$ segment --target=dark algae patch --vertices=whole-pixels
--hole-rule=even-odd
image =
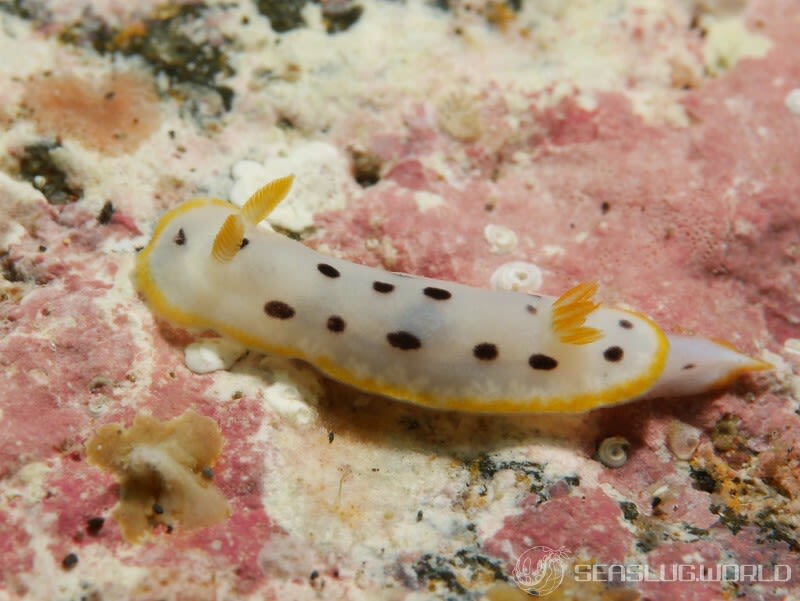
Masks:
[[[472,478],[472,483],[484,489],[486,482],[492,480],[499,471],[510,470],[519,476],[521,482],[525,481],[528,492],[537,495],[537,505],[551,499],[551,489],[558,484],[564,484],[568,491],[580,487],[580,477],[573,475],[567,475],[554,479],[546,478],[544,473],[545,465],[538,462],[513,460],[501,460],[489,454],[483,453],[467,462]]]
[[[527,461],[519,461],[513,460],[501,461],[487,454],[482,454],[476,460],[476,466],[480,474],[483,478],[490,479],[494,477],[497,472],[504,470],[512,470],[540,480],[542,475],[543,465],[539,463]]]
[[[623,519],[632,524],[635,529],[636,539],[635,545],[637,550],[643,553],[648,553],[657,548],[664,542],[668,541],[679,542],[693,542],[700,539],[708,539],[709,532],[685,522],[670,525],[657,516],[642,513],[634,502],[622,500],[619,504]]]
[[[0,10],[23,19],[32,19],[34,16],[32,12],[29,8],[25,0],[2,0],[0,3]]]
[[[634,521],[639,515],[638,509],[635,504],[636,503],[624,501],[619,503],[624,518],[628,521]]]
[[[118,29],[112,28],[98,19],[89,17],[68,27],[61,33],[60,38],[63,42],[78,45],[89,44],[100,54],[117,53],[126,56],[139,56],[157,73],[166,75],[171,85],[171,92],[174,96],[185,97],[190,96],[192,84],[218,93],[225,110],[230,110],[233,98],[232,88],[217,83],[218,78],[231,76],[234,71],[220,45],[190,37],[187,32],[200,29],[208,8],[203,2],[177,6],[165,5],[147,18]]]
[[[503,572],[503,562],[487,556],[473,550],[461,549],[451,556],[445,556],[430,554],[423,555],[416,563],[413,568],[419,582],[432,586],[446,588],[449,593],[462,596],[468,594],[469,590],[461,583],[485,583],[489,581],[506,581],[507,579]],[[455,599],[464,597],[451,597]]]
[[[328,34],[334,34],[345,31],[358,22],[363,13],[364,9],[360,4],[351,4],[341,8],[335,8],[323,3],[322,14],[324,23]]]
[[[754,522],[766,540],[784,542],[793,553],[800,553],[800,534],[792,524],[782,521],[778,515],[773,511],[768,508],[757,513],[755,517]]]
[[[374,185],[380,181],[381,175],[382,163],[380,157],[375,154],[369,152],[356,149],[350,149],[353,177],[360,186],[365,188]]]
[[[60,146],[58,144],[36,143],[25,147],[18,159],[20,176],[42,192],[48,202],[53,205],[62,205],[77,201],[82,197],[83,192],[82,188],[70,184],[66,174],[60,167],[50,152]]]
[[[707,471],[703,469],[697,469],[691,468],[690,475],[694,482],[694,487],[699,490],[709,493],[714,493],[716,486],[716,482],[711,474]]]
[[[102,225],[106,225],[111,222],[115,211],[112,201],[107,201],[103,206],[97,217],[98,223]]]
[[[745,517],[738,514],[728,507],[720,504],[712,504],[709,508],[712,513],[719,516],[721,523],[729,529],[732,534],[736,534],[749,523]]]
[[[483,480],[491,480],[499,472],[505,470],[509,470],[523,475],[530,479],[531,483],[530,488],[530,492],[539,494],[543,492],[545,488],[543,473],[544,465],[535,462],[510,460],[502,461],[495,458],[488,454],[481,454],[472,462],[472,467]]]
[[[308,25],[302,15],[303,8],[308,4],[308,0],[257,0],[257,10],[269,19],[272,29],[277,33],[284,33]],[[363,14],[364,8],[360,4],[352,3],[331,3],[314,0],[314,3],[321,4],[321,11],[324,25],[328,34],[333,34],[345,31],[357,22]]]
[[[257,7],[258,11],[269,19],[272,29],[278,33],[282,33],[306,26],[306,23],[302,15],[302,11],[308,0],[257,0]]]

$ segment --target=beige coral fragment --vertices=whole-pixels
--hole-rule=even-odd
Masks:
[[[230,516],[230,508],[224,496],[211,482],[211,467],[221,452],[223,441],[220,429],[214,421],[191,410],[187,410],[180,416],[165,422],[160,422],[152,417],[140,414],[136,416],[131,427],[126,430],[122,424],[115,423],[102,426],[87,443],[87,455],[90,463],[114,474],[120,484],[120,498],[112,513],[112,517],[119,525],[125,540],[138,543],[156,525],[163,524],[169,527],[177,524],[186,529],[200,528],[221,522]]]

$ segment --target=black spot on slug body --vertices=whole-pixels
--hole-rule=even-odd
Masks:
[[[322,274],[330,278],[336,278],[340,277],[340,272],[336,268],[331,265],[324,263],[319,263],[317,266],[318,271]]]
[[[181,246],[185,244],[186,242],[186,237],[183,228],[180,228],[178,232],[174,238],[174,243],[177,245]]]
[[[625,329],[632,329],[633,327],[633,323],[626,319],[622,319],[618,322],[620,326],[621,327]]]
[[[603,354],[605,359],[610,362],[617,362],[621,360],[624,356],[624,352],[622,348],[618,346],[613,346],[606,349]]]
[[[414,350],[419,349],[422,345],[421,341],[414,335],[405,331],[389,332],[386,337],[390,345],[401,350]]]
[[[530,304],[529,303],[526,307],[527,312],[533,315],[536,315],[538,311],[536,307]]]
[[[558,361],[552,357],[542,354],[534,354],[529,357],[529,364],[533,369],[540,370],[550,370],[555,369],[558,365]]]
[[[395,287],[393,284],[385,282],[379,281],[374,281],[372,286],[374,291],[385,294],[389,293],[393,291]]]
[[[245,237],[244,237],[241,242],[240,245],[240,250],[246,247],[249,243],[249,239]]]
[[[447,300],[451,298],[452,294],[447,290],[441,288],[433,287],[427,287],[422,291],[426,296],[435,300]]]
[[[333,315],[328,318],[326,325],[327,329],[332,332],[338,333],[344,331],[346,327],[346,323],[344,319],[337,315]]]
[[[490,361],[496,359],[499,353],[496,345],[491,343],[479,343],[473,349],[473,353],[474,357],[482,361]]]
[[[283,320],[292,318],[295,314],[295,310],[291,306],[284,302],[275,300],[276,301],[270,301],[265,304],[264,309],[267,315],[274,318]]]
[[[682,370],[689,370],[694,368],[696,366],[692,363],[687,363],[689,364],[685,364],[682,368]]]

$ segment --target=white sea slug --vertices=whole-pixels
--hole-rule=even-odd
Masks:
[[[518,292],[477,289],[458,284],[379,270],[322,255],[280,234],[256,227],[289,192],[292,176],[272,182],[254,194],[242,208],[217,199],[194,199],[168,212],[159,223],[148,246],[139,255],[134,276],[138,288],[158,316],[183,327],[208,328],[259,351],[304,359],[331,377],[367,391],[432,408],[489,413],[575,413],[657,395],[692,394],[726,384],[743,372],[770,369],[769,365],[710,340],[686,336],[668,337],[644,315],[594,302],[597,284],[581,283],[556,299]]]

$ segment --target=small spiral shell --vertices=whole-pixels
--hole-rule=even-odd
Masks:
[[[514,261],[502,265],[495,270],[490,279],[492,288],[496,290],[500,290],[526,292],[533,292],[537,290],[541,287],[543,279],[542,273],[539,267],[534,264],[520,261]]]
[[[100,394],[96,395],[93,395],[87,405],[87,411],[90,416],[94,418],[102,416],[108,409],[111,399],[105,395]]]
[[[438,126],[445,132],[456,140],[467,142],[477,139],[482,134],[483,128],[478,97],[461,91],[453,91],[443,97],[436,105],[436,117]]]
[[[484,229],[484,237],[489,244],[491,253],[499,255],[511,253],[518,247],[518,238],[516,233],[512,230],[504,226],[489,224]]]
[[[612,436],[601,441],[597,449],[596,458],[605,466],[611,468],[619,468],[626,464],[628,457],[627,450],[630,445],[629,441],[625,438],[621,436]]]
[[[674,420],[669,425],[666,438],[667,446],[676,458],[682,460],[688,460],[692,457],[700,442],[701,430],[678,420]]]

